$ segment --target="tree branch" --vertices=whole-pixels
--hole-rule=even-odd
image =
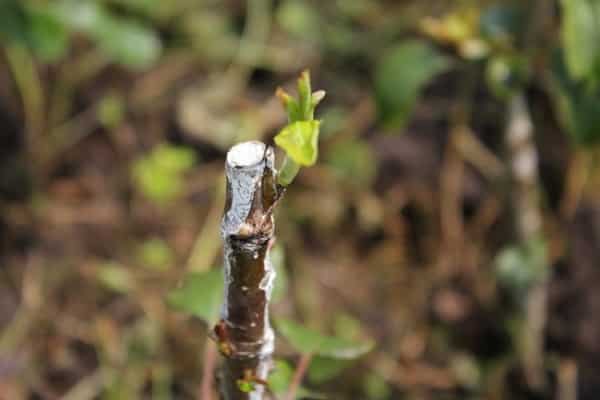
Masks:
[[[274,239],[274,224],[272,210],[283,193],[276,183],[276,174],[273,149],[260,142],[253,141],[241,143],[231,148],[227,155],[226,170],[227,189],[225,209],[221,230],[224,242],[224,268],[225,290],[220,324],[215,328],[221,352],[226,358],[221,375],[221,395],[226,400],[256,400],[263,399],[267,391],[264,384],[271,366],[271,360],[274,347],[274,334],[270,325],[268,307],[275,276],[275,272],[269,260],[269,251]]]

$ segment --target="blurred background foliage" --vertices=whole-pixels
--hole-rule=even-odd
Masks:
[[[292,92],[299,71],[311,68],[314,87],[328,91],[316,116],[322,120],[318,163],[302,170],[277,214],[278,243],[274,261],[279,274],[273,310],[279,335],[276,368],[270,381],[273,393],[285,394],[300,354],[313,354],[298,398],[365,399],[597,399],[600,392],[600,292],[600,205],[597,143],[600,138],[600,0],[393,1],[389,0],[1,0],[0,11],[0,397],[8,399],[210,399],[215,354],[207,335],[220,303],[220,219],[223,207],[224,153],[236,142],[252,139],[271,141],[287,118],[274,93],[278,85]],[[520,116],[531,121],[533,156],[514,162],[505,132],[515,98],[526,99]],[[519,183],[518,165],[537,171],[525,185],[539,195],[527,204],[542,215],[541,229],[532,237],[521,237],[517,227],[528,213],[514,196]],[[530,335],[529,294],[541,284],[547,292],[541,312],[542,331]],[[537,366],[544,384],[532,384],[523,337],[530,336],[543,353]],[[347,360],[348,348],[361,358]]]

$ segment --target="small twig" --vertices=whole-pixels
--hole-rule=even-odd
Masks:
[[[199,400],[212,400],[213,396],[213,391],[214,371],[216,366],[217,352],[216,347],[212,340],[207,340],[205,346],[203,361],[203,372],[201,384],[199,394]]]
[[[558,393],[557,400],[577,400],[577,380],[578,368],[575,360],[566,358],[566,359],[561,360],[558,372]]]
[[[517,94],[509,101],[509,113],[506,131],[506,142],[510,156],[510,167],[514,183],[513,202],[515,209],[518,239],[522,244],[535,239],[543,234],[539,194],[540,190],[538,156],[533,133],[534,129],[525,98],[523,94]],[[525,310],[526,315],[525,325],[521,334],[521,357],[527,382],[530,387],[539,391],[543,390],[546,385],[544,366],[544,333],[547,317],[548,278],[544,274],[535,281],[527,294]]]
[[[37,146],[37,140],[43,131],[44,121],[44,92],[34,59],[27,50],[17,46],[10,46],[6,48],[6,57],[16,86],[17,86],[23,105],[23,110],[25,121],[25,134],[26,142],[32,161],[38,161]]]
[[[215,189],[213,202],[204,221],[203,225],[197,236],[186,264],[186,270],[189,271],[201,272],[210,269],[217,254],[220,246],[220,242],[216,238],[218,234],[222,210],[222,206],[225,196],[225,192],[224,187],[220,186]],[[218,179],[219,182],[223,180],[223,174]]]
[[[309,366],[313,356],[311,353],[303,353],[300,358],[297,366],[291,381],[285,400],[294,400],[297,392]]]
[[[577,149],[572,160],[570,162],[567,171],[564,193],[561,200],[560,207],[560,215],[566,220],[571,220],[575,214],[580,201],[589,176],[589,161],[588,154],[586,154],[585,150]]]
[[[78,381],[61,399],[64,400],[87,400],[96,398],[101,390],[104,383],[104,374],[101,369],[97,369],[96,371]]]

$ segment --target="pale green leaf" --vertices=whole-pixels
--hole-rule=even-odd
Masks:
[[[309,353],[332,358],[341,359],[352,359],[357,358],[370,351],[375,344],[371,341],[352,341],[336,337],[328,336],[322,334],[292,321],[283,319],[279,319],[276,324],[279,331],[296,350],[302,353]]]
[[[299,172],[300,168],[299,164],[289,157],[285,157],[281,167],[278,173],[278,183],[283,186],[288,186],[295,178]]]
[[[203,320],[211,327],[217,321],[223,297],[224,283],[221,269],[213,269],[206,272],[190,274],[184,281],[182,286],[172,291],[168,296],[168,304],[174,308],[191,314]]]
[[[290,158],[298,164],[304,166],[311,166],[316,162],[318,153],[318,141],[320,121],[314,120],[310,121],[297,121],[286,126],[274,139],[276,144],[283,149]]]

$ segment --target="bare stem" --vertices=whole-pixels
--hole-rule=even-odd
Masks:
[[[539,190],[538,154],[534,143],[533,132],[533,127],[523,94],[517,94],[509,102],[509,119],[506,134],[506,139],[511,158],[511,170],[514,183],[514,202],[518,233],[521,242],[525,243],[538,237],[542,234],[542,219],[540,207]],[[544,333],[547,316],[547,279],[544,273],[531,287],[527,296],[525,309],[526,317],[525,326],[521,334],[522,358],[526,379],[530,387],[537,390],[542,390],[546,384],[544,372]]]
[[[209,340],[206,341],[204,354],[203,361],[203,372],[199,395],[199,400],[212,400],[213,396],[213,383],[217,352],[215,345]]]
[[[226,170],[227,189],[225,211],[221,227],[224,244],[224,267],[225,291],[220,323],[216,329],[221,353],[226,357],[221,376],[221,395],[224,400],[261,400],[267,392],[265,384],[271,365],[271,360],[274,347],[274,334],[270,325],[268,308],[275,272],[269,260],[269,251],[274,239],[274,224],[272,211],[282,192],[277,185],[273,149],[261,143],[253,141],[239,144],[233,147],[227,155]]]

